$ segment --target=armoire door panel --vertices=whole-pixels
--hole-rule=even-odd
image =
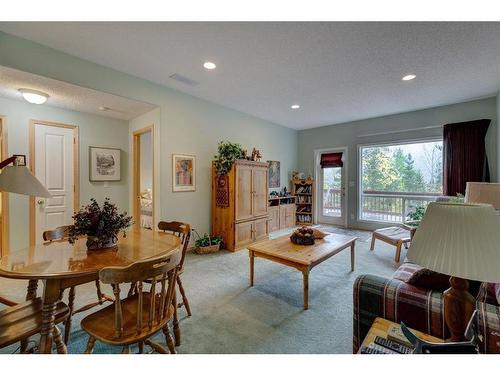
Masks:
[[[250,219],[253,217],[252,206],[252,168],[248,166],[243,165],[236,167],[236,178],[235,217],[236,221]]]
[[[253,206],[253,216],[255,217],[265,215],[268,213],[268,170],[264,168],[258,167],[253,168],[252,178]]]
[[[249,222],[239,223],[235,225],[235,247],[237,248],[242,247],[252,242],[253,242],[253,223],[254,222],[250,221]]]
[[[268,237],[269,232],[268,227],[268,218],[264,218],[262,219],[258,219],[254,221],[254,240],[256,241],[269,238]]]

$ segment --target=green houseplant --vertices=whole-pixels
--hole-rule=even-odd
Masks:
[[[132,217],[128,216],[126,212],[119,213],[116,205],[110,202],[109,198],[106,198],[102,206],[93,198],[91,198],[91,203],[83,207],[73,216],[74,224],[69,227],[68,232],[68,240],[72,245],[80,236],[86,236],[87,240],[86,244],[88,250],[94,250],[107,248],[115,246],[118,239],[119,232],[122,231],[125,238],[125,229],[132,225]]]
[[[218,153],[214,157],[216,170],[218,175],[222,176],[227,174],[236,160],[242,158],[243,150],[240,144],[227,141],[221,141],[218,145]]]
[[[222,236],[211,236],[206,233],[201,238],[197,231],[193,229],[193,231],[196,235],[198,237],[195,241],[195,251],[199,254],[215,253],[215,252],[219,251],[222,244],[223,240]]]

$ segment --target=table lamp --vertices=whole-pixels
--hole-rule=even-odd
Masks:
[[[500,183],[469,182],[467,182],[466,187],[465,202],[470,203],[487,203],[493,205],[495,210],[500,210]]]
[[[451,335],[450,341],[465,341],[464,335],[466,327],[475,309],[475,298],[468,292],[469,280],[494,283],[500,282],[500,221],[491,205],[475,204],[443,203],[431,202],[428,207],[424,216],[414,236],[407,254],[409,260],[421,266],[436,272],[450,275],[450,288],[443,293],[444,305],[444,316]]]
[[[26,195],[50,198],[52,196],[48,190],[43,185],[28,169],[26,166],[26,159],[24,155],[15,155],[0,162],[0,168],[2,172],[0,175],[0,191],[8,192]],[[12,163],[12,167],[8,165]]]

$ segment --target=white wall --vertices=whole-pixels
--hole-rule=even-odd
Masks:
[[[281,181],[288,184],[290,171],[297,168],[297,131],[197,98],[157,84],[110,69],[35,43],[0,32],[0,65],[6,66],[98,90],[123,96],[157,105],[161,114],[158,128],[155,136],[160,150],[157,164],[160,187],[157,191],[161,206],[159,217],[164,220],[177,220],[189,222],[200,232],[210,231],[210,165],[217,148],[217,143],[223,139],[241,143],[246,148],[258,147],[262,152],[263,160],[281,160]],[[172,193],[172,153],[186,153],[196,155],[197,169],[197,184],[195,192]]]
[[[128,122],[116,120],[79,112],[64,110],[46,105],[36,105],[21,101],[13,100],[0,97],[0,115],[4,115],[8,134],[8,154],[25,154],[29,159],[29,124],[31,119],[35,120],[57,122],[79,126],[80,144],[80,204],[86,204],[92,197],[102,201],[105,197],[109,197],[121,208],[128,211],[129,204],[128,197],[129,193],[128,184]],[[115,182],[89,182],[89,158],[88,149],[90,145],[97,146],[117,147],[121,149],[121,181]],[[29,223],[29,198],[25,196],[9,194],[10,251],[28,246],[29,240],[26,229]]]

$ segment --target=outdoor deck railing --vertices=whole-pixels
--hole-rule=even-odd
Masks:
[[[442,194],[438,193],[422,193],[400,192],[374,191],[365,190],[362,194],[361,199],[361,219],[368,220],[394,222],[401,222],[405,221],[408,213],[414,207],[421,205],[426,205],[430,202],[434,201]],[[326,216],[341,212],[341,191],[338,189],[323,189],[323,211]]]

